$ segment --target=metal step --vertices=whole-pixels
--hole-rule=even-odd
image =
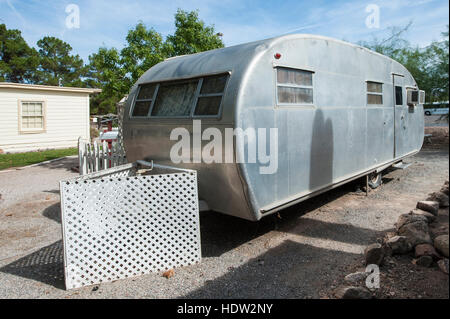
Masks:
[[[404,163],[405,162],[402,162],[402,161],[392,165],[393,168],[398,169],[402,169],[402,170],[407,168],[413,163]]]

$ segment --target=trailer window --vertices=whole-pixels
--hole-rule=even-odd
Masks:
[[[140,85],[138,91],[139,89],[138,95],[136,99],[132,113],[133,118],[134,117],[147,117],[151,106],[156,85],[152,84],[146,84],[144,85]]]
[[[198,79],[188,81],[168,83],[161,83],[157,95],[151,115],[154,116],[163,116],[167,117],[172,116],[189,116],[195,99],[195,94],[198,84]]]
[[[368,81],[367,84],[367,104],[376,105],[382,105],[383,103],[383,90],[382,83]]]
[[[396,105],[403,105],[403,91],[401,86],[395,86],[395,91]]]
[[[193,115],[200,116],[216,116],[219,114],[221,102],[223,96],[228,75],[220,75],[216,76],[212,76],[206,77],[201,80],[201,89],[199,93],[195,110]]]
[[[312,78],[313,72],[309,71],[281,67],[277,67],[277,99],[279,104],[313,104],[313,85]]]
[[[169,117],[218,116],[220,111],[221,104],[229,74],[222,74],[182,80],[140,85],[138,93],[132,111],[132,117]]]

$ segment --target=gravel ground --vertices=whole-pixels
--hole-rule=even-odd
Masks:
[[[58,180],[76,175],[69,170],[74,163],[69,160],[8,173],[0,173],[0,192],[3,198],[0,207],[0,298],[316,298],[327,297],[336,284],[347,274],[349,267],[360,262],[365,246],[392,229],[399,215],[414,208],[416,201],[421,200],[429,193],[439,188],[449,176],[448,146],[443,150],[424,150],[406,161],[413,163],[408,169],[392,171],[384,176],[384,185],[369,194],[354,192],[355,184],[349,184],[302,203],[255,223],[211,212],[201,213],[202,262],[197,265],[175,269],[175,275],[168,280],[159,273],[103,284],[96,289],[88,287],[70,291],[64,290],[61,232],[59,213]],[[448,286],[448,279],[441,284]]]
[[[425,116],[425,126],[445,126],[449,126],[449,124],[446,120],[442,119],[440,121],[441,115],[431,115],[429,116]]]

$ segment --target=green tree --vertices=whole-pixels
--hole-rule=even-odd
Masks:
[[[165,57],[163,50],[163,40],[161,35],[152,28],[148,29],[146,27],[141,21],[135,27],[135,28],[129,31],[126,38],[127,44],[125,48],[121,52],[121,62],[122,68],[124,68],[126,72],[126,91],[122,93],[127,92],[138,78],[152,66],[162,61]]]
[[[188,12],[178,9],[175,15],[175,25],[176,29],[174,34],[167,37],[165,45],[165,52],[169,57],[174,56],[198,53],[199,52],[215,49],[224,47],[220,33],[216,33],[213,26],[205,26],[205,23],[199,19],[197,10],[195,11]]]
[[[442,101],[449,100],[449,27],[447,24],[447,31],[443,32],[442,35],[443,39],[440,41],[433,41],[431,45],[427,47],[425,52],[426,56],[426,71],[430,77],[430,83],[431,89],[429,91],[433,100]]]
[[[374,51],[392,58],[392,59],[397,60],[401,59],[405,53],[405,49],[409,50],[410,46],[409,42],[403,38],[403,34],[405,34],[408,30],[412,24],[412,21],[404,27],[392,27],[388,29],[390,33],[386,38],[382,39],[375,37],[370,41],[362,41],[358,42],[358,44]]]
[[[0,24],[0,81],[4,81],[20,83],[32,83],[35,79],[35,72],[39,63],[39,57],[36,50],[32,48],[30,48],[22,36],[20,30],[7,29],[5,24]]]
[[[89,58],[89,67],[88,78],[85,80],[87,87],[102,88],[102,93],[95,95],[91,98],[91,112],[94,114],[101,114],[114,113],[115,111],[116,102],[119,101],[128,90],[127,83],[125,80],[125,72],[120,63],[120,55],[118,50],[114,48],[109,49],[104,47],[99,49],[97,53],[92,54]]]
[[[72,47],[67,43],[58,38],[46,36],[37,42],[37,46],[39,47],[40,65],[38,75],[40,83],[48,85],[79,86],[85,86],[82,78],[86,73],[87,69],[84,65],[82,59],[77,55],[71,55]]]
[[[89,56],[89,70],[85,84],[90,87],[102,87],[102,93],[93,97],[91,101],[91,113],[101,114],[115,112],[116,103],[128,93],[132,85],[151,67],[169,57],[178,55],[189,54],[219,48],[224,46],[219,34],[215,34],[214,27],[205,25],[203,21],[199,20],[197,11],[186,12],[179,9],[175,17],[175,23],[176,29],[174,34],[167,37],[165,42],[161,35],[152,28],[147,28],[141,21],[127,33],[125,46],[120,52],[116,49],[100,48],[98,52]]]

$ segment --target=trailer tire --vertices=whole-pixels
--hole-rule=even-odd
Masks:
[[[425,111],[425,115],[428,116],[432,115],[431,114],[431,112],[429,111]]]
[[[368,184],[372,189],[376,189],[378,187],[382,184],[382,174],[381,172],[377,173],[375,172],[370,174],[369,175],[369,180]]]

